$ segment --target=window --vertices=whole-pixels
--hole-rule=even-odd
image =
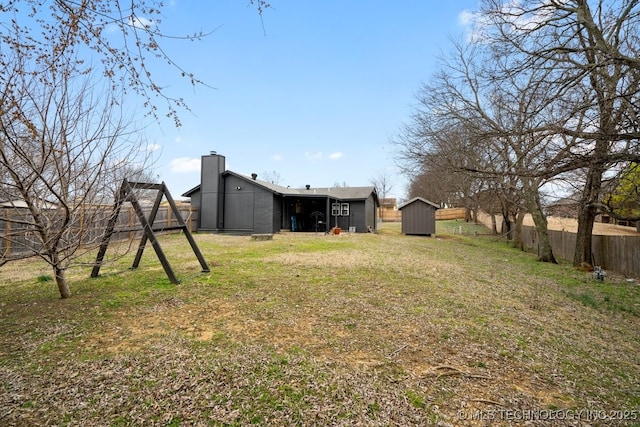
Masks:
[[[349,207],[349,203],[332,203],[332,207],[331,214],[333,216],[349,216],[350,209]]]

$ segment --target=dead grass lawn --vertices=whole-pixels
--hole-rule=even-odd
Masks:
[[[3,266],[0,276],[0,425],[84,425],[107,426],[142,425],[439,425],[443,426],[520,425],[637,425],[640,421],[640,318],[633,310],[640,302],[640,286],[612,276],[602,285],[566,265],[554,266],[537,263],[533,256],[481,238],[444,235],[429,238],[403,236],[389,228],[377,235],[345,233],[337,236],[288,233],[274,236],[274,241],[256,242],[245,236],[199,235],[195,237],[212,267],[210,273],[197,273],[198,265],[181,236],[163,237],[162,244],[183,283],[170,285],[149,248],[138,271],[128,271],[126,260],[104,269],[104,277],[90,280],[88,267],[73,270],[75,295],[68,301],[57,300],[53,282],[36,283],[42,267],[30,261]],[[626,306],[611,305],[615,292],[625,292]],[[589,289],[596,305],[572,297]]]

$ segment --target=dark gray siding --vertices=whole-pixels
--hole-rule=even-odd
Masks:
[[[376,220],[375,215],[376,210],[374,197],[372,196],[364,200],[342,200],[338,203],[349,203],[349,216],[339,216],[337,217],[331,216],[329,220],[329,227],[333,227],[337,225],[343,230],[348,231],[350,227],[355,227],[355,231],[360,233],[367,232],[369,226],[375,229],[376,225]],[[335,202],[335,200],[331,198],[330,204]]]
[[[283,213],[282,208],[283,210],[283,197],[273,194],[273,200],[272,204],[273,208],[272,221],[272,231],[269,233],[278,233],[283,226],[283,219],[282,217]]]
[[[202,212],[200,208],[201,208],[201,195],[200,191],[197,191],[190,196],[190,201],[192,208],[198,211],[199,213]],[[196,230],[199,230],[201,227],[201,214],[197,215],[197,219]]]
[[[402,233],[410,235],[430,235],[435,234],[435,216],[436,208],[420,200],[417,200],[402,207]]]
[[[372,196],[364,200],[349,201],[350,207],[349,223],[343,228],[348,229],[348,227],[356,227],[355,231],[361,233],[363,232],[367,232],[369,225],[374,229],[376,228],[376,221],[375,214],[376,210],[374,197]]]
[[[356,232],[361,232],[365,230],[364,220],[366,208],[365,201],[350,201],[350,222],[349,227],[355,227]]]
[[[364,224],[363,220],[365,212],[365,205],[364,201],[347,201],[341,203],[349,203],[350,207],[350,212],[349,217],[339,217],[339,223],[341,228],[347,230],[351,227],[355,227],[356,232],[362,232],[364,229]]]
[[[233,175],[227,175],[225,181],[224,232],[268,234],[279,231],[281,220],[281,201],[270,191],[252,182]]]
[[[201,218],[200,221],[200,229],[207,230],[216,230],[220,228],[219,220],[222,220],[218,206],[219,198],[219,194],[209,193],[200,193],[201,200],[200,213]]]
[[[255,205],[254,201],[255,195],[254,190],[254,186],[234,176],[227,176],[225,180],[224,226],[224,231],[229,232],[252,233],[254,228],[254,215]]]
[[[206,230],[216,230],[222,228],[224,223],[223,211],[224,201],[224,180],[221,174],[225,171],[225,157],[218,155],[208,155],[202,157],[200,198],[200,228]]]
[[[377,230],[377,217],[376,219],[377,211],[377,207],[374,196],[370,195],[366,200],[365,205],[365,211],[364,220],[365,224],[363,224],[364,229],[358,229],[359,232],[367,232],[370,226],[373,230]]]
[[[260,187],[254,187],[255,200],[254,217],[254,222],[253,233],[263,234],[266,233],[273,233],[273,193]]]

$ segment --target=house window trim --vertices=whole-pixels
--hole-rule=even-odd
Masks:
[[[351,216],[350,215],[350,205],[349,203],[339,202],[335,202],[331,204],[331,216],[336,217],[340,216],[345,217]]]

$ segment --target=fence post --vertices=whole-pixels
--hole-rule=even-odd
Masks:
[[[4,237],[5,245],[5,252],[6,250],[5,256],[8,257],[11,255],[11,251],[12,247],[11,240],[10,238],[7,238],[7,236],[10,236],[11,230],[11,209],[9,208],[10,209],[5,208],[5,211],[7,220],[5,223],[5,239]]]

